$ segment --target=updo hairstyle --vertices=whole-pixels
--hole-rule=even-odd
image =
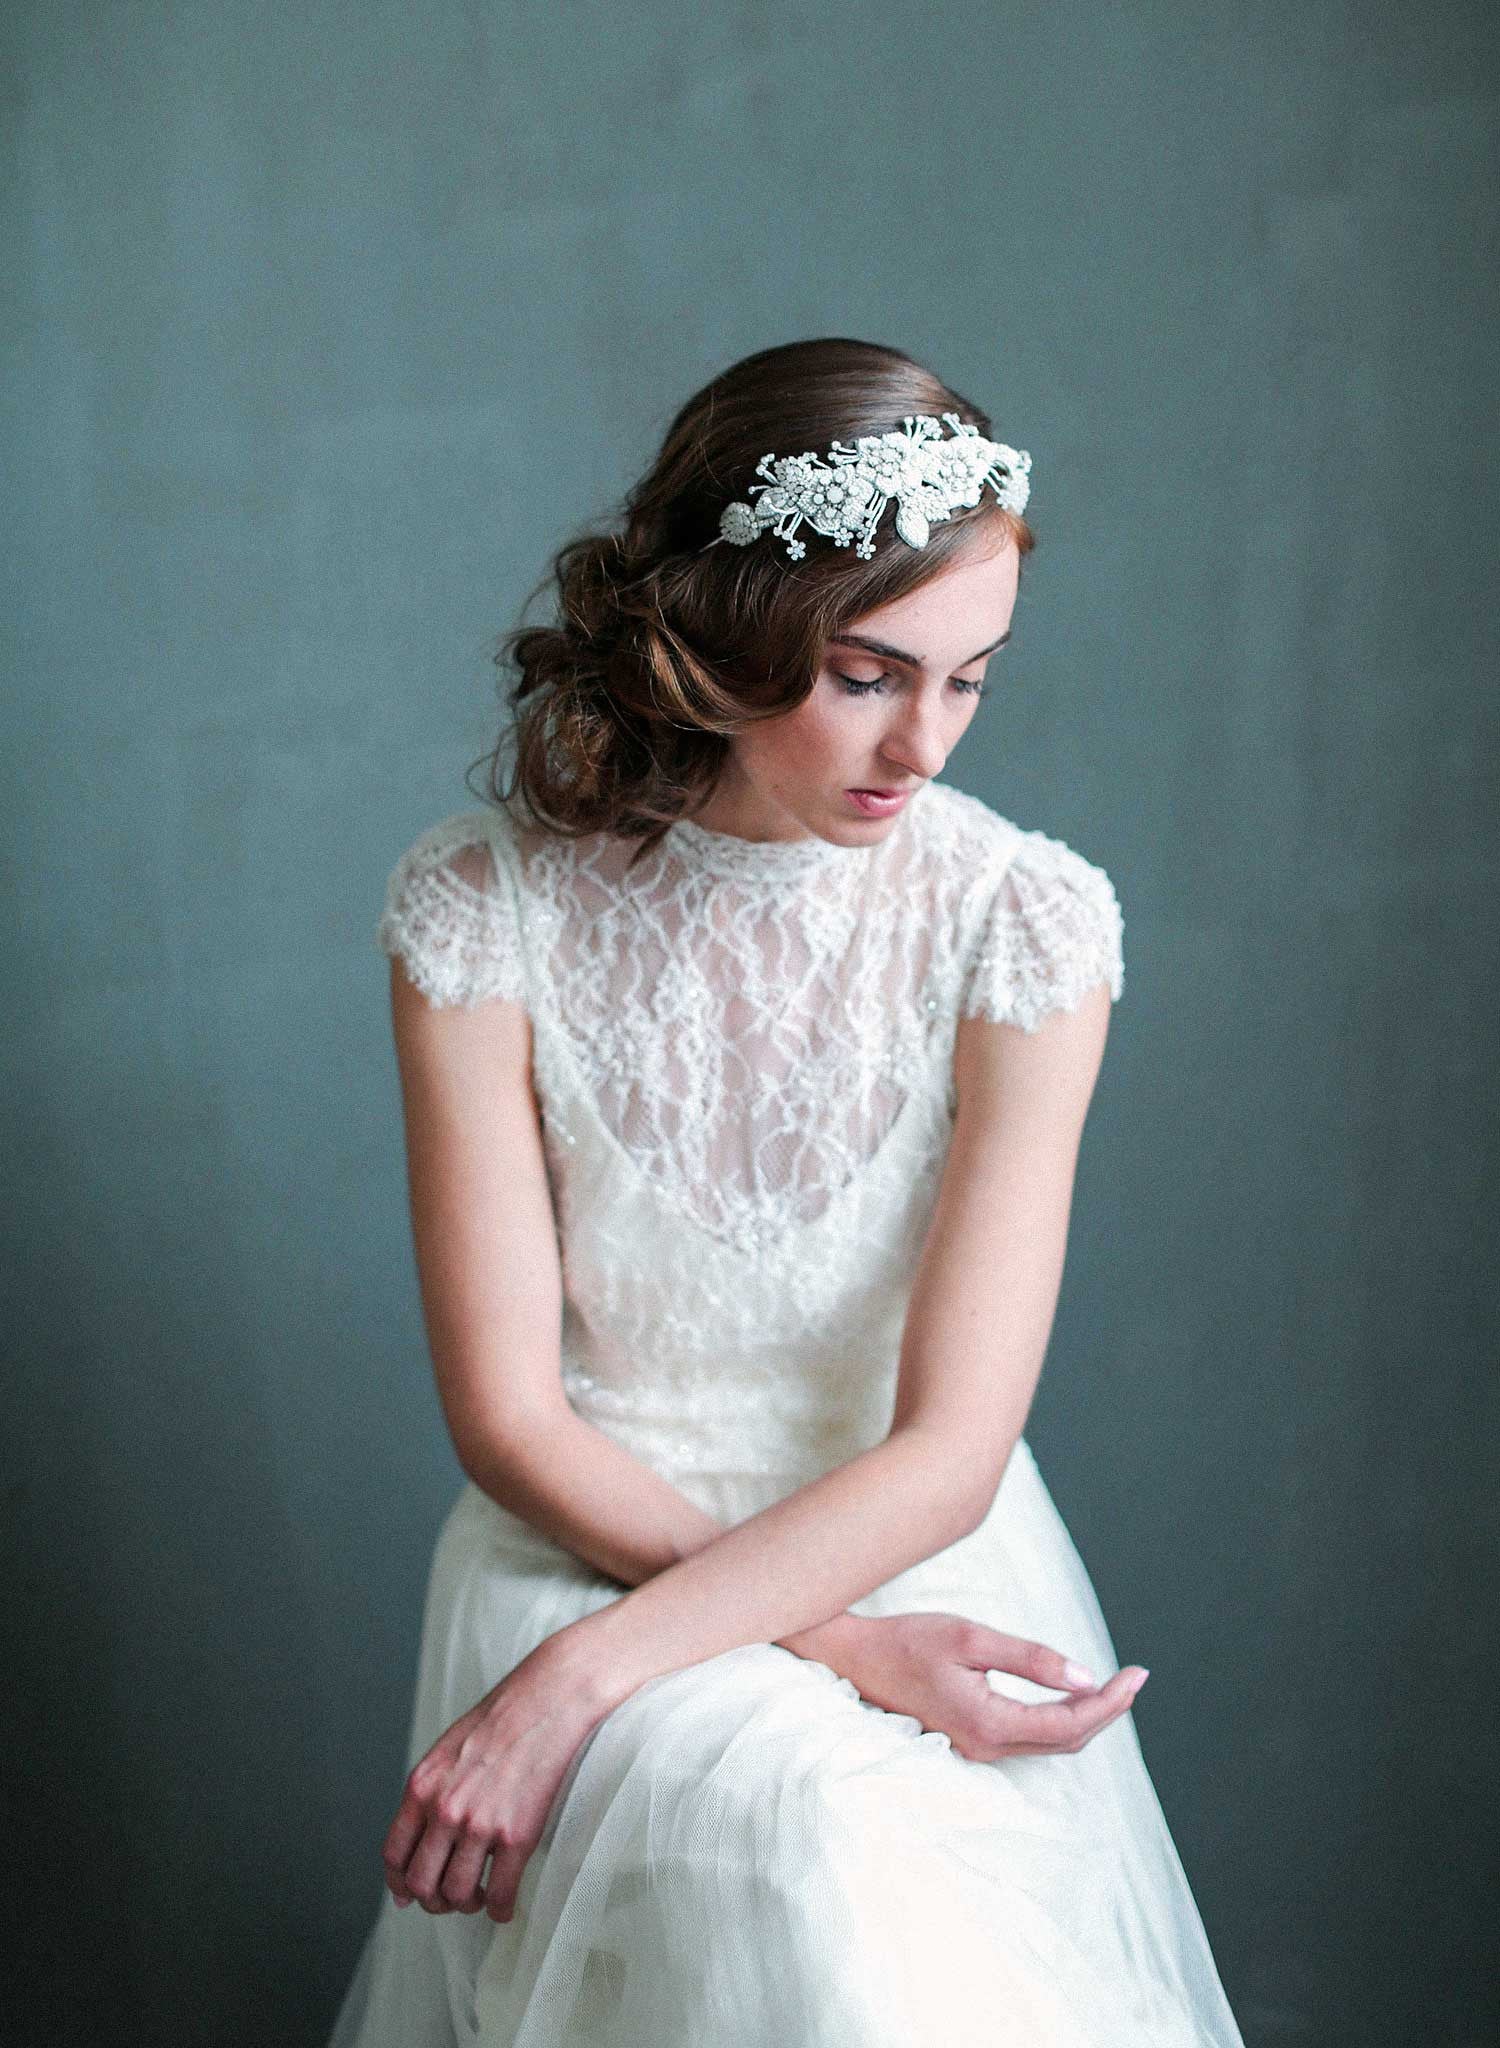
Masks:
[[[810,532],[805,559],[789,560],[784,543],[768,531],[746,546],[714,541],[722,508],[745,495],[765,454],[827,453],[833,441],[900,430],[906,415],[954,413],[994,439],[989,417],[904,353],[836,336],[772,347],[741,359],[691,397],[674,418],[655,459],[606,530],[582,532],[560,548],[532,597],[556,584],[556,621],[508,632],[494,660],[519,674],[507,695],[514,717],[486,761],[488,796],[510,808],[519,794],[531,821],[571,838],[601,832],[642,840],[637,859],[712,794],[735,733],[757,719],[785,714],[804,701],[815,683],[826,639],[841,627],[911,591],[977,547],[1012,541],[1023,557],[1035,546],[1030,527],[985,490],[978,505],[933,525],[927,545],[914,549],[897,536],[891,510],[881,519],[871,559]],[[506,752],[512,755],[511,780],[502,787]]]

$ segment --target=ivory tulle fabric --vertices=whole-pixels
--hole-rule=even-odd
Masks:
[[[683,821],[631,872],[627,842],[558,839],[522,829],[500,808],[459,813],[422,833],[392,871],[377,936],[434,1003],[511,999],[526,1006],[565,1276],[562,1379],[574,1407],[730,1525],[880,1439],[889,1425],[904,1312],[953,1124],[952,1051],[958,1017],[985,1014],[1031,1029],[1102,981],[1121,994],[1121,914],[1107,875],[1060,841],[1020,828],[956,788],[928,783],[878,844],[754,843]],[[395,1907],[383,1889],[329,2048],[1243,2048],[1128,1714],[1077,1753],[972,1762],[911,1717],[875,1708],[827,1666],[757,1643],[650,1681],[605,1719],[579,1752],[526,1870],[513,1922]],[[430,1573],[407,1765],[540,1641],[623,1591],[467,1483],[442,1526]],[[1045,1642],[1104,1673],[1119,1662],[1089,1579],[1023,1436],[981,1527],[856,1602],[856,1612],[942,1611]],[[1051,1695],[998,1673],[991,1682],[1024,1699]]]

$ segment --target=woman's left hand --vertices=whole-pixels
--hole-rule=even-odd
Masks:
[[[558,1656],[556,1636],[529,1655],[439,1738],[412,1770],[382,1852],[387,1886],[399,1906],[417,1900],[428,1912],[486,1912],[498,1922],[512,1919],[523,1871],[544,1830],[554,1798],[579,1748],[612,1707],[567,1658]],[[483,1877],[485,1862],[492,1858],[488,1881]]]

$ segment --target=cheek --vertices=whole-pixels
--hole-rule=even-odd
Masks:
[[[840,704],[816,693],[802,709],[804,722],[797,736],[797,759],[803,764],[803,771],[820,780],[827,780],[856,758],[863,759],[865,743],[856,723],[840,713]]]
[[[756,737],[756,759],[760,770],[785,785],[820,781],[850,753],[853,742],[845,724],[815,695],[786,718],[764,726]]]

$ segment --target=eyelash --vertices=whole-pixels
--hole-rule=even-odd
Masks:
[[[847,695],[864,696],[877,692],[890,677],[884,676],[868,681],[851,678],[835,670],[834,675],[845,687]],[[954,686],[962,693],[980,698],[988,694],[989,685],[981,680],[969,681],[953,677]]]

